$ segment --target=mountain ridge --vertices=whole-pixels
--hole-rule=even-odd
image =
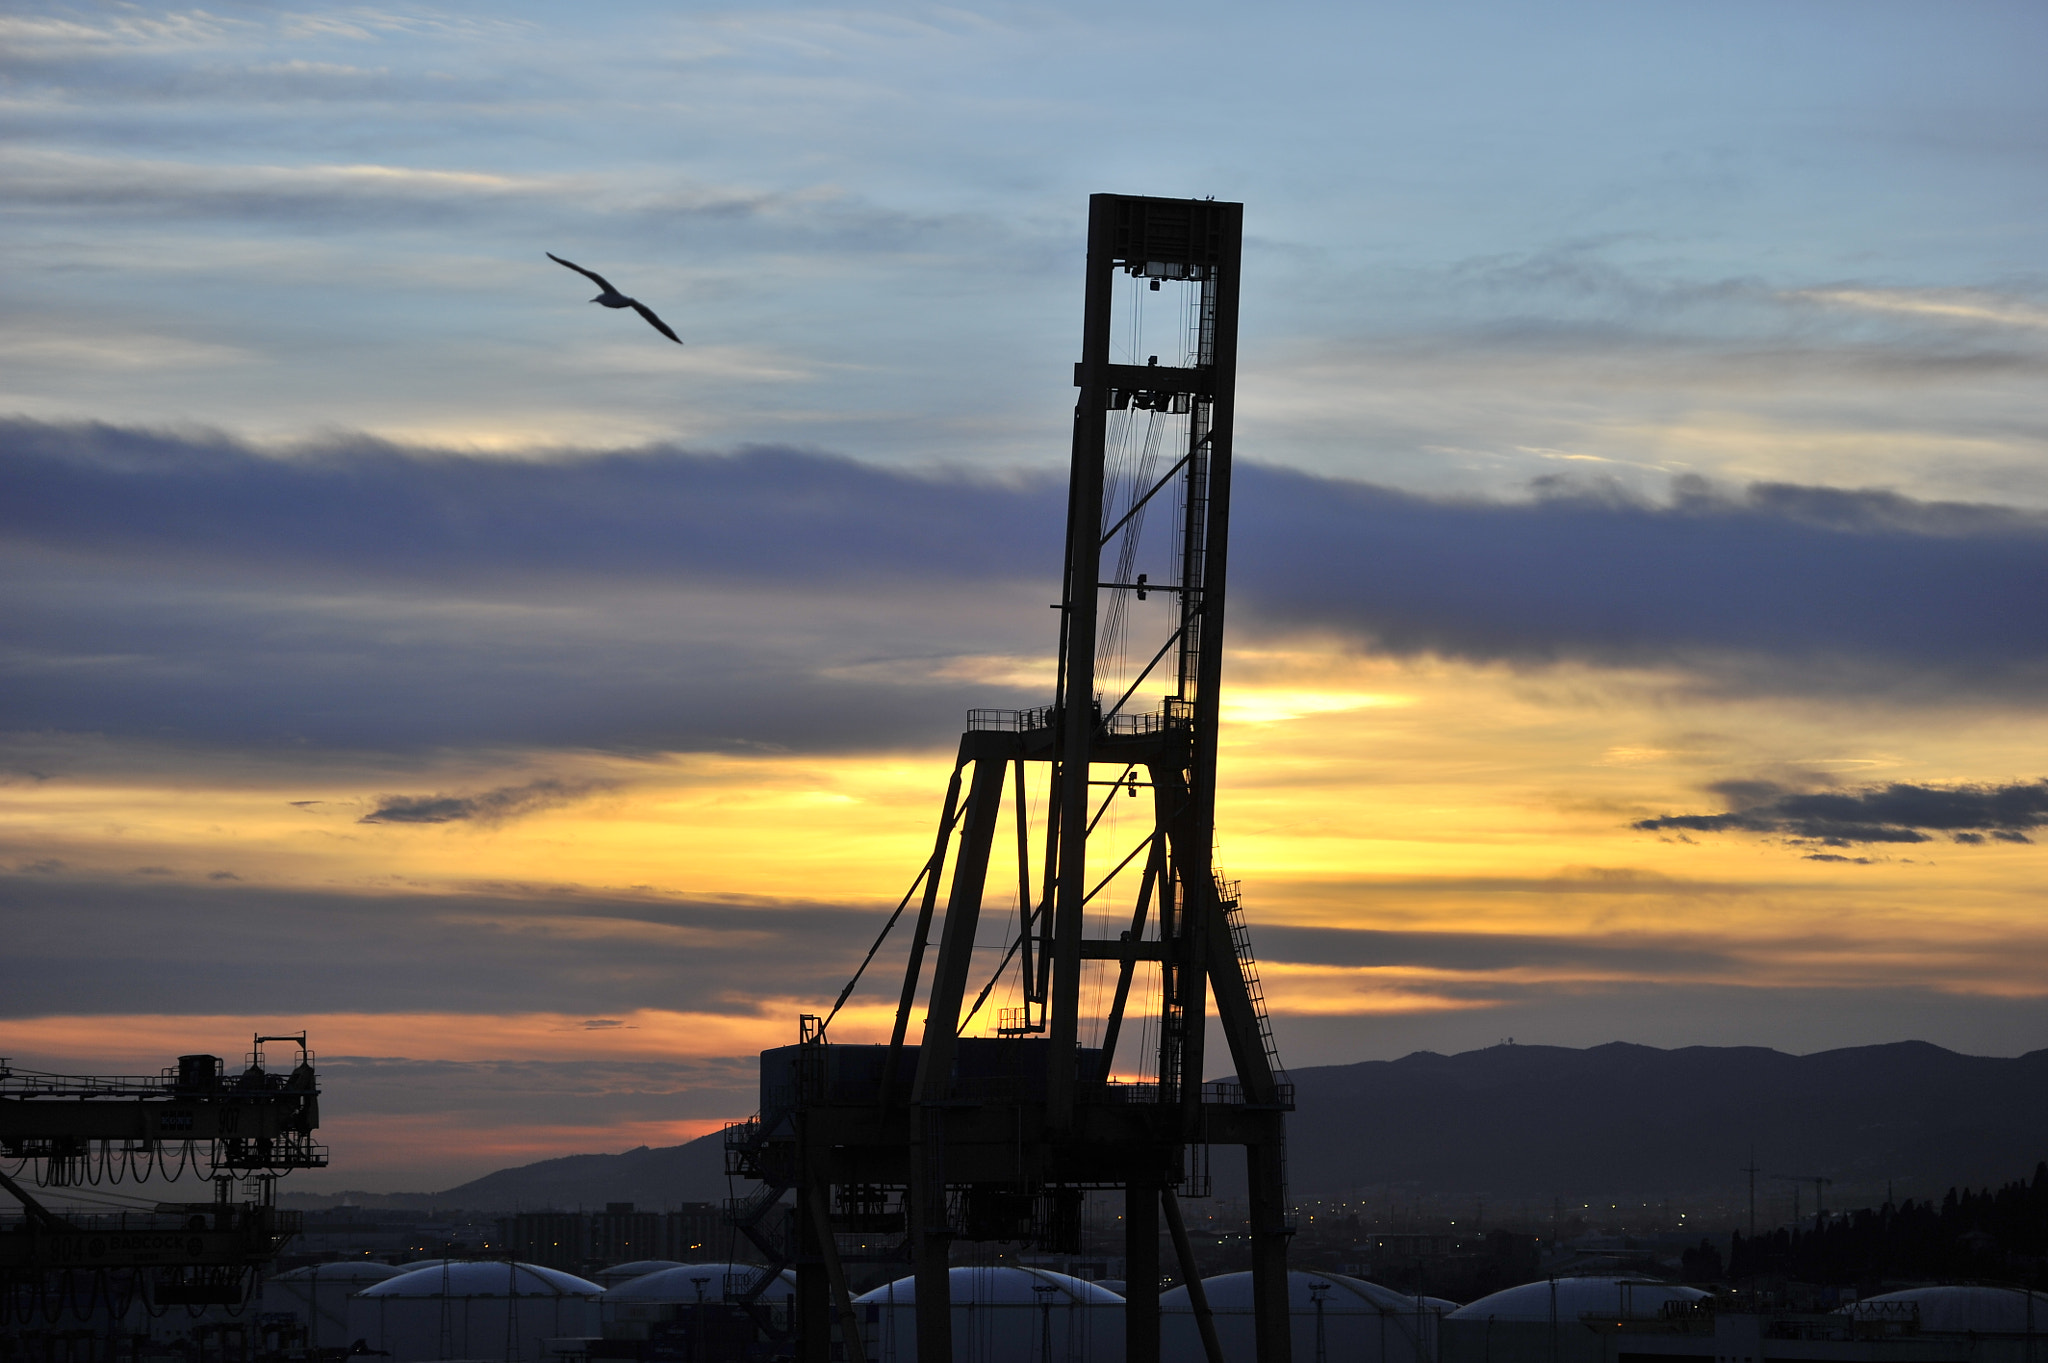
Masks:
[[[1770,1169],[1833,1178],[1847,1197],[1860,1188],[1894,1186],[1900,1195],[1930,1196],[1957,1184],[1996,1184],[2025,1173],[2048,1154],[2048,1048],[2013,1057],[1970,1056],[1919,1040],[1840,1048],[1799,1056],[1766,1047],[1653,1047],[1619,1041],[1586,1048],[1505,1044],[1454,1054],[1420,1051],[1392,1060],[1309,1067],[1293,1072],[1297,1109],[1289,1128],[1290,1177],[1295,1196],[1474,1197],[1532,1201],[1589,1194],[1654,1197],[1732,1194],[1752,1153]],[[434,1194],[286,1194],[292,1205],[434,1206],[508,1212],[631,1201],[649,1210],[727,1197],[721,1135],[714,1133],[680,1145],[563,1156],[500,1170]],[[1231,1196],[1239,1183],[1231,1159],[1217,1160],[1217,1193]]]

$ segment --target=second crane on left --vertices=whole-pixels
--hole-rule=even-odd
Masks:
[[[245,1300],[256,1275],[298,1231],[300,1214],[275,1207],[275,1181],[292,1170],[327,1166],[327,1149],[313,1138],[319,1124],[319,1086],[305,1032],[284,1036],[256,1036],[244,1070],[230,1074],[217,1055],[186,1055],[154,1076],[77,1076],[19,1069],[0,1061],[0,1158],[15,1162],[13,1174],[0,1167],[0,1188],[22,1205],[22,1219],[0,1226],[0,1299],[11,1300],[24,1288],[44,1300],[53,1281],[68,1290],[80,1276],[92,1280],[86,1300],[143,1292],[151,1305],[235,1305]],[[44,1204],[37,1191],[179,1180],[189,1173],[212,1181],[209,1201],[158,1201],[147,1209],[88,1215],[61,1214]],[[286,1041],[296,1048],[296,1064],[286,1072],[265,1069],[263,1045]],[[78,1297],[76,1291],[58,1290],[58,1299]]]

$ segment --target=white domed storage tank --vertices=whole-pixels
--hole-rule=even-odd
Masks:
[[[1440,1326],[1440,1363],[1609,1363],[1610,1336],[1594,1330],[1586,1318],[1657,1317],[1668,1303],[1698,1301],[1709,1295],[1699,1290],[1659,1281],[1628,1277],[1552,1278],[1505,1289],[1466,1305],[1442,1318]]]
[[[1319,1357],[1365,1363],[1435,1363],[1439,1307],[1366,1281],[1341,1275],[1291,1271],[1288,1276],[1292,1356],[1301,1363],[1312,1363]],[[1233,1363],[1252,1363],[1256,1356],[1256,1325],[1251,1272],[1237,1272],[1202,1280],[1225,1359]],[[1204,1354],[1187,1287],[1181,1285],[1161,1294],[1162,1358],[1201,1360]],[[1324,1350],[1318,1354],[1317,1328],[1320,1315]]]
[[[599,1299],[602,1330],[605,1338],[647,1340],[668,1322],[687,1321],[699,1307],[723,1306],[730,1288],[737,1291],[761,1270],[758,1264],[714,1262],[697,1264],[678,1264],[630,1279],[606,1290]],[[784,1321],[793,1317],[795,1273],[784,1269],[756,1300],[779,1311]]]
[[[598,1285],[567,1273],[527,1263],[477,1261],[447,1263],[410,1272],[369,1286],[348,1301],[348,1340],[363,1339],[370,1350],[388,1350],[394,1363],[430,1363],[434,1360],[483,1358],[532,1361],[544,1358],[546,1339],[599,1335]]]
[[[308,1329],[308,1347],[319,1348],[347,1347],[356,1336],[347,1334],[347,1298],[374,1284],[403,1274],[411,1270],[373,1261],[361,1260],[309,1265],[267,1278],[260,1289],[258,1310],[265,1314],[289,1314]]]
[[[1702,1300],[1710,1294],[1700,1290],[1650,1279],[1627,1277],[1566,1277],[1532,1282],[1499,1291],[1457,1309],[1449,1318],[1525,1321],[1577,1320],[1586,1316],[1655,1317],[1666,1302]]]
[[[1841,1309],[1840,1313],[1866,1319],[1894,1318],[1909,1314],[1915,1318],[1921,1334],[1964,1333],[2032,1335],[2048,1334],[2048,1293],[2012,1288],[1969,1285],[1953,1285],[1909,1289],[1866,1298]]]
[[[608,1289],[651,1273],[682,1266],[680,1261],[661,1259],[652,1259],[623,1263],[607,1267],[590,1276],[601,1286]]]
[[[1123,1357],[1123,1297],[1085,1280],[1038,1268],[977,1266],[949,1269],[955,1363],[1036,1363],[1047,1355],[1061,1363],[1119,1363]],[[905,1277],[854,1298],[855,1312],[865,1334],[870,1363],[916,1363],[915,1277]]]

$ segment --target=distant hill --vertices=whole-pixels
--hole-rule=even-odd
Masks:
[[[1693,1047],[1671,1050],[1617,1043],[1586,1049],[1506,1045],[1448,1056],[1423,1051],[1395,1060],[1295,1070],[1298,1110],[1290,1123],[1289,1182],[1298,1196],[1329,1196],[1393,1185],[1419,1194],[1538,1201],[1592,1194],[1658,1197],[1735,1190],[1752,1147],[1767,1174],[1823,1174],[1841,1184],[1840,1196],[1859,1196],[1896,1179],[1899,1195],[1927,1196],[1955,1184],[1994,1185],[2028,1174],[2048,1153],[2048,1049],[2012,1059],[1965,1056],[1925,1043],[1909,1042],[1795,1056],[1764,1048]],[[684,1145],[558,1158],[499,1171],[437,1194],[343,1195],[363,1206],[460,1207],[478,1211],[588,1207],[624,1200],[651,1210],[727,1196],[721,1141],[715,1133]],[[1217,1192],[1233,1193],[1237,1161],[1218,1152]],[[299,1196],[291,1205],[326,1205],[337,1199]],[[1768,1182],[1771,1198],[1782,1202],[1785,1185]]]
[[[593,1154],[563,1157],[499,1171],[436,1195],[438,1204],[481,1210],[503,1210],[581,1207],[599,1211],[608,1201],[630,1201],[643,1210],[662,1210],[687,1202],[722,1202],[728,1195],[722,1133],[716,1132],[679,1146],[654,1148],[641,1146],[616,1155]]]
[[[1661,1196],[1735,1188],[1752,1147],[1766,1174],[1823,1174],[1851,1188],[1878,1189],[1895,1179],[1901,1196],[1962,1183],[1997,1185],[2028,1173],[2048,1154],[2048,1049],[2009,1059],[1966,1056],[1923,1042],[1908,1042],[1795,1056],[1764,1048],[1689,1047],[1670,1051],[1620,1042],[1587,1049],[1505,1045],[1449,1056],[1421,1051],[1400,1060],[1295,1070],[1298,1114],[1290,1124],[1290,1175],[1297,1193],[1322,1196],[1382,1184],[1412,1184],[1419,1192],[1534,1199],[1585,1193]],[[1774,1198],[1782,1199],[1784,1184],[1768,1183]]]
[[[280,1192],[281,1205],[306,1209],[339,1205],[410,1210],[444,1208],[486,1212],[580,1208],[600,1211],[606,1202],[631,1201],[641,1210],[665,1210],[687,1202],[722,1202],[728,1195],[721,1133],[716,1132],[679,1146],[654,1148],[642,1146],[617,1154],[590,1154],[561,1157],[500,1170],[441,1192],[380,1194],[354,1191],[328,1195]]]

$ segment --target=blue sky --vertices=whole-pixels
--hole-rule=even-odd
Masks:
[[[775,440],[890,461],[1046,466],[1059,460],[1083,199],[1097,189],[1237,198],[1248,203],[1247,448],[1257,458],[1409,486],[1512,493],[1536,475],[1599,472],[1655,486],[1666,472],[1890,485],[1926,493],[2043,502],[2029,396],[2043,329],[2043,14],[2033,5],[1737,5],[801,8],[495,6],[437,10],[15,6],[7,24],[6,403],[32,416],[207,423],[273,440],[342,429],[486,448]],[[548,249],[604,271],[683,328],[686,352],[653,348],[541,255]],[[1931,468],[1931,442],[1970,447]]]
[[[0,1052],[77,1069],[236,1046],[238,1033],[313,1025],[334,1062],[337,1186],[440,1187],[516,1158],[679,1139],[746,1111],[749,1056],[833,991],[920,855],[962,709],[1038,701],[1046,689],[1087,194],[1102,191],[1241,199],[1248,213],[1238,520],[1222,812],[1225,866],[1244,878],[1284,1054],[1298,1066],[1492,1042],[1838,1045],[1915,1037],[2002,1055],[2048,1045],[2039,890],[2048,505],[2048,91],[2039,5],[1878,3],[795,8],[617,4],[406,8],[13,4],[0,14],[0,915],[37,987],[0,1000]],[[599,269],[679,330],[678,349],[546,257]]]

